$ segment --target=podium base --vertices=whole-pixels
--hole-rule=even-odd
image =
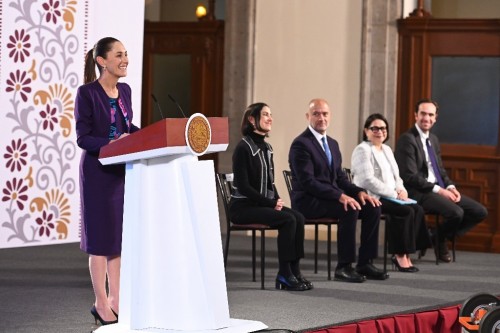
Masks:
[[[133,332],[142,333],[159,333],[166,332],[173,333],[177,332],[190,333],[242,333],[254,332],[268,328],[268,326],[261,322],[248,320],[236,319],[230,319],[229,326],[218,329],[200,330],[177,330],[171,329],[149,328],[134,330],[130,329],[119,323],[103,326],[100,327],[92,332],[99,333],[135,333]]]

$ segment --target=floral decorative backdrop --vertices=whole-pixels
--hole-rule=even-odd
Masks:
[[[0,34],[1,40],[0,56],[1,62],[0,79],[1,121],[4,131],[0,136],[0,188],[0,247],[11,247],[75,241],[79,239],[78,161],[80,156],[75,140],[73,113],[76,90],[81,81],[83,44],[86,22],[77,22],[85,18],[76,16],[77,12],[84,12],[85,2],[74,0],[61,1],[57,0],[13,0],[2,2]]]
[[[13,247],[79,241],[79,217],[78,166],[80,153],[75,141],[74,106],[76,90],[82,81],[84,45],[87,24],[85,15],[76,14],[88,12],[87,1],[67,0],[3,0],[0,5],[0,107],[0,119],[3,130],[0,134],[0,199],[0,247]]]
[[[80,212],[78,170],[81,150],[76,145],[74,114],[74,105],[77,88],[83,81],[84,54],[100,38],[110,36],[120,39],[128,49],[130,63],[126,82],[131,85],[135,124],[139,126],[142,78],[142,52],[144,20],[144,0],[128,0],[125,7],[123,0],[0,0],[0,123],[2,127],[0,134],[0,248],[79,242],[79,230]]]

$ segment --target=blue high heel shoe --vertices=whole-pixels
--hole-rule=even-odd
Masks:
[[[90,312],[93,316],[95,320],[95,324],[97,324],[98,320],[103,326],[105,325],[114,324],[118,322],[118,319],[111,321],[107,321],[103,320],[97,311],[95,305],[93,305],[90,311]]]
[[[293,275],[287,278],[279,274],[278,274],[276,278],[276,289],[282,290],[299,291],[304,291],[309,289],[306,285],[306,284],[301,282],[294,276]]]

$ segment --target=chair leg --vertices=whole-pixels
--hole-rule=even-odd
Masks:
[[[327,234],[328,232],[327,239],[327,264],[328,276],[328,280],[331,280],[331,224],[328,224],[327,227]]]
[[[456,260],[455,248],[456,242],[455,243],[456,239],[456,236],[454,232],[453,237],[451,243],[452,241],[452,254],[453,262],[457,261]]]
[[[225,245],[224,254],[224,267],[226,270],[227,264],[228,253],[230,238],[230,231],[228,228],[227,232]]]
[[[265,230],[262,230],[261,233],[261,289],[264,290],[265,268]]]
[[[388,232],[389,226],[388,228],[390,221],[390,217],[386,215],[385,217],[384,240],[383,239],[384,245],[384,273],[387,273],[387,264],[388,246]]]
[[[256,231],[254,230],[252,230],[252,281],[255,282],[256,280]]]
[[[314,247],[315,245],[314,252],[314,273],[316,274],[318,271],[318,226],[316,223],[315,228],[315,242]]]
[[[439,265],[440,251],[440,246],[439,242],[440,238],[439,233],[439,215],[436,215],[435,232],[435,247],[436,261],[436,265]]]

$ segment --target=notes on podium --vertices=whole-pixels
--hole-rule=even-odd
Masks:
[[[206,118],[202,115],[196,114],[188,118],[164,119],[102,148],[99,157],[102,164],[126,163],[126,171],[120,289],[120,310],[118,323],[100,327],[97,333],[126,332],[171,332],[175,331],[232,333],[250,332],[268,328],[265,324],[257,321],[230,319],[224,268],[213,160],[198,160],[198,155],[227,150],[229,138],[227,118]]]

